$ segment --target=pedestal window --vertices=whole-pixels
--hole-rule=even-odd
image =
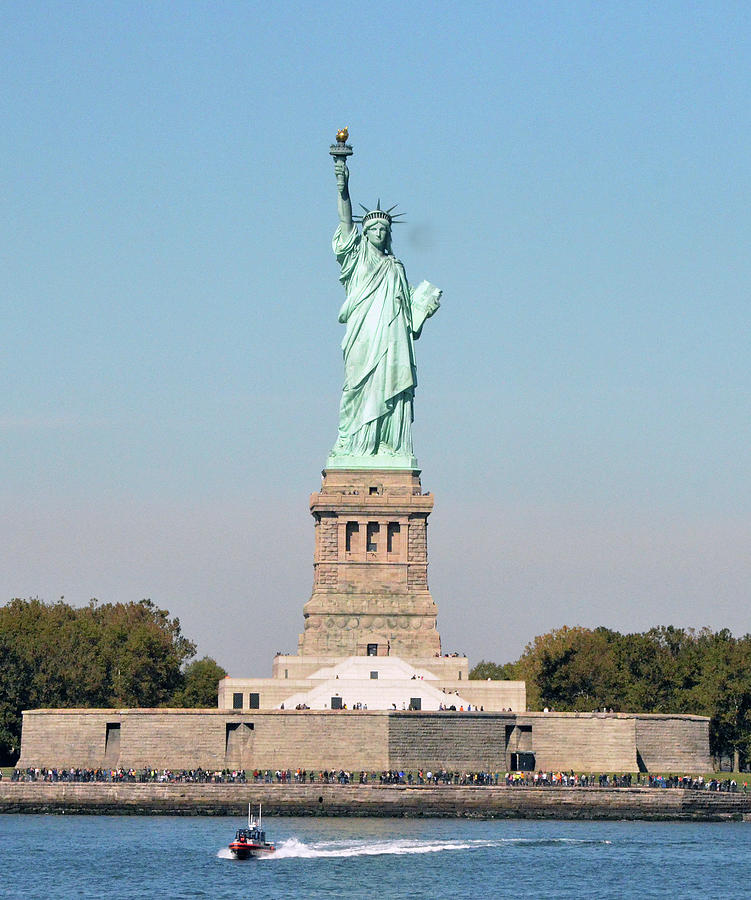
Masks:
[[[346,552],[352,552],[354,548],[354,544],[356,539],[356,536],[359,532],[359,523],[355,521],[350,521],[346,523],[345,536],[345,548]]]

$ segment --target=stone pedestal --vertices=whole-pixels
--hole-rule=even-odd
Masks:
[[[407,658],[434,657],[442,651],[436,624],[437,609],[427,586],[427,518],[433,508],[433,496],[422,493],[418,470],[325,469],[321,491],[311,495],[310,508],[315,521],[314,579],[312,598],[304,606],[305,629],[299,640],[299,655],[312,656],[392,655]]]

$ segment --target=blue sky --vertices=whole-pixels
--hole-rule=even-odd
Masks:
[[[338,219],[329,145],[337,128],[348,124],[355,153],[350,166],[354,202],[400,204],[409,221],[395,232],[394,245],[413,283],[426,278],[444,289],[443,305],[419,340],[415,440],[424,488],[436,496],[430,527],[430,581],[445,649],[499,661],[516,658],[533,635],[569,623],[634,631],[665,623],[747,632],[751,567],[749,311],[749,202],[751,191],[751,7],[741,3],[373,3],[29,3],[4,5],[0,41],[5,77],[0,89],[2,385],[0,416],[0,601],[27,595],[73,602],[151,599],[180,617],[185,632],[234,674],[267,674],[275,650],[294,651],[311,585],[313,529],[307,505],[335,436],[342,373],[337,314],[342,296],[329,240]]]

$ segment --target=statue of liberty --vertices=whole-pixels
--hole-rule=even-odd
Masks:
[[[347,326],[342,343],[345,373],[340,409],[338,438],[327,461],[327,468],[417,468],[412,442],[413,401],[417,380],[414,343],[419,337],[425,320],[438,310],[441,290],[424,281],[414,289],[408,284],[403,264],[393,255],[391,230],[395,217],[390,210],[381,210],[380,205],[358,217],[362,230],[358,230],[352,211],[346,156],[352,152],[346,142],[348,134],[346,128],[337,134],[338,144],[332,146],[338,192],[339,223],[331,244],[341,269],[340,279],[346,291],[346,298],[339,312],[339,321]]]

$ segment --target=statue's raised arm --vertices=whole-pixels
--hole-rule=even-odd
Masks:
[[[335,160],[335,171],[337,186],[337,197],[339,220],[343,233],[350,233],[354,227],[351,199],[349,193],[349,171],[345,161],[342,159]]]
[[[337,186],[338,213],[342,232],[348,234],[354,229],[351,200],[349,193],[349,172],[346,162],[347,157],[353,153],[352,148],[346,143],[349,133],[346,127],[337,132],[336,139],[337,143],[331,146],[330,153],[334,159],[334,168]]]
[[[337,144],[331,146],[337,184],[339,221],[332,243],[341,270],[340,279],[346,291],[346,298],[339,312],[339,321],[347,326],[342,345],[345,368],[345,380],[340,408],[339,435],[327,461],[327,468],[417,469],[412,443],[413,400],[417,379],[414,342],[420,335],[424,322],[438,309],[441,291],[425,281],[413,290],[407,282],[404,265],[393,255],[391,229],[397,216],[392,214],[394,208],[380,209],[380,203],[357,218],[362,230],[358,231],[353,217],[346,160],[353,150],[346,142],[349,133],[344,129],[337,134]]]

